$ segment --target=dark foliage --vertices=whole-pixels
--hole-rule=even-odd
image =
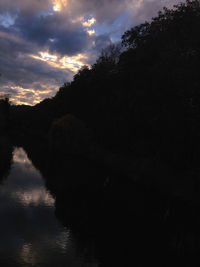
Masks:
[[[200,78],[199,74],[200,56],[200,38],[198,33],[200,26],[200,1],[194,0],[176,6],[170,10],[166,8],[150,21],[137,26],[124,33],[122,37],[122,45],[127,49],[121,53],[119,48],[112,46],[104,50],[96,62],[90,69],[86,66],[79,70],[71,83],[64,84],[54,98],[48,99],[33,107],[13,107],[13,119],[19,125],[21,120],[21,127],[26,131],[37,134],[47,133],[55,119],[69,113],[74,115],[85,122],[94,132],[97,142],[101,145],[109,149],[144,157],[157,157],[176,167],[191,167],[198,163],[199,157],[199,138],[200,134],[199,119],[199,94]]]
[[[200,60],[200,2],[196,0],[188,1],[169,10],[165,8],[157,17],[124,33],[122,37],[123,50],[112,46],[103,51],[96,63],[89,68],[85,66],[75,75],[73,81],[62,86],[54,98],[45,100],[33,107],[23,106],[13,106],[11,111],[12,117],[13,133],[24,141],[31,137],[32,159],[44,175],[48,187],[56,196],[56,212],[63,222],[87,234],[92,229],[99,248],[102,266],[114,266],[120,263],[121,266],[145,266],[152,262],[156,266],[199,266],[199,201],[200,119],[200,78],[199,74]],[[110,151],[119,155],[126,155],[124,162],[129,158],[138,160],[138,166],[132,178],[141,177],[138,183],[133,180],[125,178],[122,174],[115,175],[100,164],[90,166],[91,162],[87,159],[70,157],[64,153],[66,146],[72,153],[79,151],[80,147],[74,149],[78,139],[82,145],[81,153],[91,145],[89,136],[92,136],[93,145],[102,148],[101,152]],[[53,139],[53,148],[59,147],[52,157],[45,143],[50,135]],[[146,166],[153,165],[154,160],[158,163],[151,173]],[[71,135],[75,139],[74,143],[62,139]],[[150,183],[145,185],[139,182],[146,176]],[[166,187],[167,195],[159,189]],[[180,197],[181,193],[186,197],[184,202]],[[113,167],[119,169],[114,161]],[[156,175],[161,179],[153,180]],[[81,129],[80,133],[73,132]],[[42,150],[38,153],[35,149]]]
[[[9,99],[6,94],[4,97],[4,95],[0,95],[0,135],[4,133],[7,129],[8,130],[9,122],[10,108]]]
[[[12,146],[8,138],[8,134],[10,118],[10,110],[9,97],[6,95],[0,95],[0,181],[9,171],[11,163],[12,157]]]

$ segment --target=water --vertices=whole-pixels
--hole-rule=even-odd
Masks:
[[[86,187],[80,190],[75,189],[71,192],[68,188],[63,201],[63,195],[56,191],[57,201],[56,209],[57,218],[55,214],[55,199],[48,190],[41,174],[34,166],[24,150],[18,147],[13,150],[13,161],[8,176],[1,179],[0,188],[0,267],[89,267],[132,266],[147,266],[152,263],[156,266],[163,266],[163,258],[166,262],[165,266],[180,266],[180,258],[184,266],[200,266],[191,263],[199,262],[200,240],[199,224],[200,220],[199,207],[193,209],[179,201],[171,203],[167,200],[159,199],[159,194],[143,188],[123,179],[115,177],[95,199],[96,192],[85,191]],[[65,168],[66,176],[70,181],[81,182],[82,177],[91,183],[93,177],[93,171],[89,172],[91,166],[82,170],[83,165],[68,161]],[[79,213],[79,218],[87,219],[87,210],[90,216],[88,221],[81,221],[78,225],[83,225],[83,235],[74,236],[71,230],[65,227],[61,223],[63,212],[66,216],[63,221],[68,220],[71,213],[73,218]],[[92,226],[91,232],[95,234],[91,237],[86,230]],[[182,256],[188,256],[188,264],[184,265],[186,262]],[[74,166],[78,166],[78,172],[75,171]],[[177,258],[174,263],[174,256]],[[68,184],[64,185],[67,189]],[[97,177],[94,171],[94,177]]]
[[[44,267],[49,266],[57,266],[61,267],[66,266],[98,266],[98,263],[94,260],[87,262],[84,256],[84,252],[81,251],[71,233],[70,230],[62,226],[55,215],[55,200],[48,190],[46,189],[44,181],[41,174],[33,165],[23,148],[15,148],[13,154],[13,162],[8,176],[3,181],[0,186],[0,260],[1,266],[25,266],[40,266]]]

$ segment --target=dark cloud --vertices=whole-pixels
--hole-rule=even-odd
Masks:
[[[164,6],[168,6],[172,7],[172,6],[177,3],[181,0],[122,0],[91,0],[72,0],[67,2],[68,4],[62,12],[67,12],[72,16],[79,16],[81,15],[85,17],[90,16],[95,16],[98,24],[111,24],[120,16],[125,12],[129,12],[131,16],[138,16],[138,18],[143,14],[143,19],[149,19],[157,13]]]
[[[109,34],[105,34],[103,35],[97,36],[95,39],[95,49],[98,51],[100,51],[104,48],[110,45],[112,42],[110,38]]]
[[[159,10],[160,12],[163,8],[164,7],[172,8],[172,7],[180,2],[180,0],[141,0],[143,1],[138,1],[141,3],[137,5],[137,1],[136,2],[135,0],[136,6],[137,7],[133,8],[132,18],[131,22],[134,24],[142,23],[143,22],[147,20],[151,20],[151,18],[156,16]]]
[[[104,23],[110,24],[111,23],[126,10],[127,10],[128,6],[132,0],[123,0],[125,1],[117,0],[108,0],[110,1],[104,0],[92,0],[94,1],[86,0],[72,0],[72,4],[70,6],[71,13],[75,15],[81,14],[87,16],[95,16],[96,19],[99,24]]]
[[[85,32],[81,30],[80,31],[72,32],[74,31],[68,32],[61,32],[56,35],[55,40],[55,41],[50,44],[49,47],[50,51],[55,52],[61,53],[62,54],[73,55],[77,53],[82,53],[88,47],[91,42],[91,39],[86,32]]]
[[[180,1],[177,0],[91,0],[52,0],[0,0],[0,75],[0,84],[1,92],[7,92],[11,94],[13,99],[17,99],[27,103],[35,103],[43,98],[54,95],[57,89],[65,82],[69,81],[72,77],[76,68],[70,67],[70,64],[62,66],[59,59],[75,56],[82,53],[89,58],[83,62],[93,64],[102,49],[112,43],[112,37],[119,35],[116,39],[126,30],[130,27],[149,19],[165,6],[172,6]],[[49,61],[41,57],[41,52],[46,52],[50,54],[56,55],[58,62]],[[83,22],[95,17],[96,22],[92,27],[83,25]],[[88,35],[87,29],[94,29],[101,34]],[[54,3],[60,4],[57,13],[53,7]],[[118,19],[126,13],[125,19],[122,20]],[[104,30],[98,31],[101,27]],[[116,24],[117,19],[120,21]]]
[[[16,31],[18,31],[22,38],[37,44],[40,46],[48,46],[48,49],[52,52],[56,52],[64,55],[72,55],[81,52],[88,47],[92,39],[84,29],[80,21],[76,23],[73,22],[62,13],[57,13],[53,15],[42,16],[42,15],[38,17],[37,15],[31,16],[20,16],[16,19],[15,24],[13,27]]]
[[[51,96],[55,94],[56,90],[67,80],[71,79],[71,72],[50,66],[46,62],[40,61],[31,57],[32,54],[36,54],[41,48],[20,38],[13,33],[4,31],[0,31],[0,71],[1,75],[0,80],[0,84],[1,92],[5,92],[11,94],[11,97],[14,98],[18,95],[22,93],[20,88],[24,88],[24,91],[20,101],[32,104],[35,97],[31,97],[30,91],[27,95],[25,90],[31,89],[42,93],[51,89],[51,92],[45,95],[47,98],[47,95]],[[28,97],[25,102],[24,96]]]
[[[24,15],[28,15],[39,12],[47,10],[48,8],[52,3],[52,1],[50,0],[14,0],[16,1],[10,0],[1,0],[0,3],[0,13],[6,13],[4,12],[15,13],[13,12],[18,13],[19,11]]]

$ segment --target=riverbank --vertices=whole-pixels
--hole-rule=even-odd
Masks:
[[[164,165],[160,165],[154,160],[141,158],[137,160],[129,157],[114,153],[101,153],[98,162],[85,157],[59,154],[52,155],[49,150],[47,142],[31,139],[31,143],[27,141],[24,147],[29,157],[42,174],[47,187],[55,198],[55,212],[60,221],[74,233],[83,243],[92,240],[95,244],[97,254],[103,267],[114,266],[119,263],[123,266],[129,266],[141,261],[144,267],[147,262],[154,262],[156,266],[162,266],[163,259],[167,259],[166,266],[179,266],[180,261],[186,267],[184,260],[186,256],[188,263],[191,263],[191,258],[195,261],[198,257],[199,245],[194,242],[200,239],[199,227],[200,219],[198,189],[198,171],[176,172]]]
[[[1,135],[0,138],[0,171],[1,177],[5,176],[8,171],[9,171],[11,163],[12,158],[12,154],[13,148],[11,143],[8,137]]]

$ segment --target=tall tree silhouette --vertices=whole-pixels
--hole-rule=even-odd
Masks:
[[[49,130],[54,120],[69,113],[82,120],[93,130],[98,143],[107,148],[133,154],[137,157],[157,157],[175,166],[189,166],[197,162],[200,157],[198,150],[200,131],[199,122],[200,114],[199,110],[200,102],[199,93],[200,79],[198,71],[200,66],[200,37],[198,33],[200,26],[200,2],[196,0],[188,1],[175,6],[171,9],[164,8],[158,15],[151,20],[129,30],[122,35],[122,50],[115,46],[104,49],[94,65],[90,67],[84,66],[74,77],[73,81],[62,86],[54,98],[46,100],[32,108],[27,112],[23,112],[23,108],[13,108],[15,115],[19,109],[18,119],[22,118],[27,121],[24,125],[28,125],[32,132],[36,132],[38,128],[45,133]]]

